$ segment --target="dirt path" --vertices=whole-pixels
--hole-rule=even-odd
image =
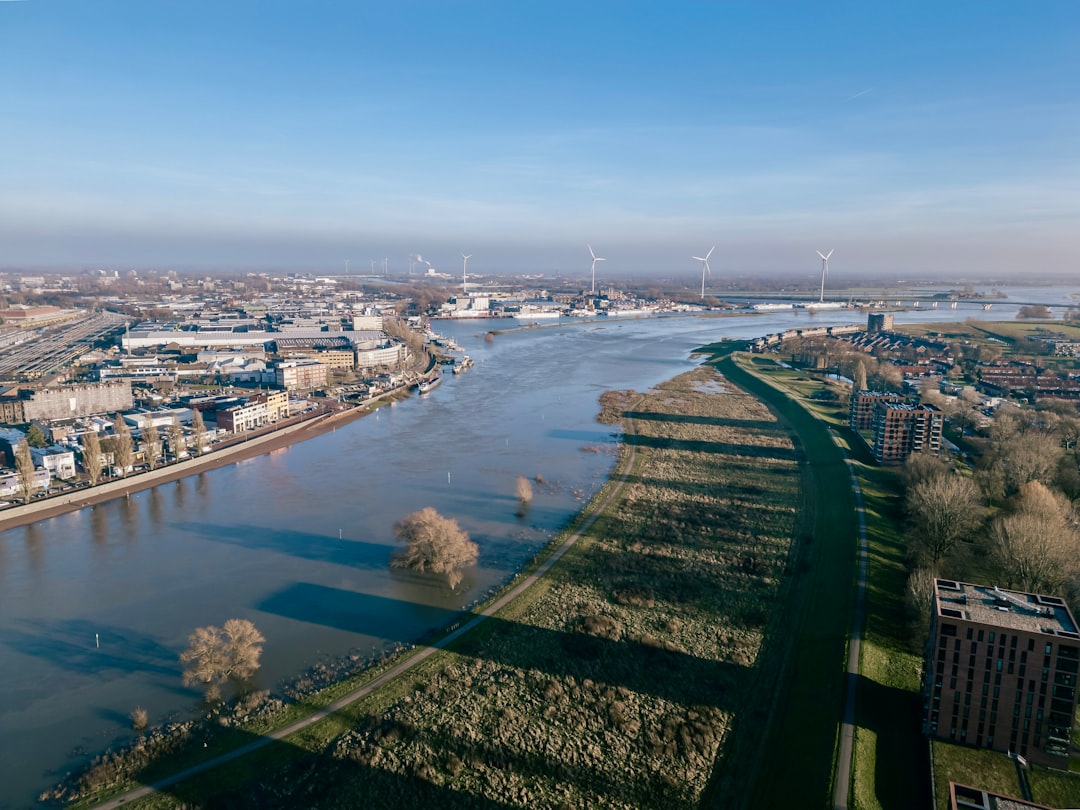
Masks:
[[[633,468],[635,457],[635,445],[631,442],[624,442],[626,453],[619,472],[601,500],[589,506],[589,515],[583,524],[568,536],[558,548],[533,572],[523,577],[520,581],[465,624],[419,652],[391,668],[377,678],[308,717],[263,737],[247,745],[199,764],[166,778],[127,792],[97,806],[97,810],[112,810],[171,786],[191,776],[208,771],[258,750],[314,725],[332,714],[365,697],[394,679],[409,671],[476,628],[530,588],[554,566],[594,524],[620,494]],[[632,419],[625,423],[627,436],[634,433]]]

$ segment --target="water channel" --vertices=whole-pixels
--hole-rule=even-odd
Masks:
[[[301,444],[0,535],[0,808],[30,807],[37,794],[93,755],[131,738],[129,714],[137,705],[147,709],[152,723],[190,717],[201,705],[198,692],[182,687],[177,657],[193,627],[238,617],[251,619],[266,637],[260,680],[269,689],[318,662],[365,654],[414,639],[505,581],[558,531],[607,478],[614,462],[615,435],[595,421],[600,393],[611,388],[646,389],[693,366],[692,349],[724,337],[751,337],[799,325],[845,323],[865,318],[854,311],[814,314],[775,313],[724,317],[674,317],[573,322],[501,334],[488,343],[484,330],[514,323],[438,322],[437,331],[455,338],[477,362],[471,371],[446,378],[441,386]],[[389,569],[395,520],[426,505],[456,519],[480,546],[480,564],[455,591],[435,580]],[[1016,308],[1002,301],[992,312],[970,309],[897,313],[896,323],[1014,317]],[[516,517],[515,482],[518,475],[543,477],[527,515]]]

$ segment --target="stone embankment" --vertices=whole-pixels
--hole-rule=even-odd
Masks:
[[[319,435],[353,419],[371,412],[370,405],[377,400],[400,396],[404,390],[398,389],[389,393],[344,409],[327,408],[313,414],[292,418],[269,429],[227,440],[207,453],[123,478],[107,480],[92,487],[84,487],[2,510],[0,514],[0,531],[24,525],[117,498],[261,454]]]

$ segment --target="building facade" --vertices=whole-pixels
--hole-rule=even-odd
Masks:
[[[269,391],[264,393],[254,396],[249,399],[249,403],[264,403],[266,408],[267,415],[267,419],[271,424],[289,416],[289,397],[287,391]]]
[[[246,403],[239,404],[217,411],[216,417],[218,429],[233,433],[236,433],[260,427],[269,423],[266,401],[254,399]]]
[[[868,315],[867,332],[872,333],[876,333],[892,331],[894,324],[894,315],[891,313],[871,313]]]
[[[873,427],[875,408],[880,402],[893,403],[902,403],[906,400],[902,394],[868,391],[853,391],[849,403],[849,426],[856,430],[869,430]]]
[[[276,387],[288,390],[308,390],[325,386],[328,378],[328,366],[314,361],[291,361],[278,364],[274,370]]]
[[[944,416],[939,409],[929,405],[910,405],[899,403],[880,402],[875,407],[873,429],[874,436],[873,455],[879,463],[890,463],[903,462],[913,453],[923,452],[940,455]]]
[[[23,414],[26,421],[37,420],[44,421],[77,418],[126,410],[130,410],[134,404],[130,380],[117,380],[93,384],[72,385],[35,389],[23,403]]]
[[[931,737],[1021,755],[1031,762],[1067,770],[1076,704],[1076,684],[1080,663],[1080,631],[1063,599],[939,579],[935,581],[934,603],[923,671],[924,731]]]

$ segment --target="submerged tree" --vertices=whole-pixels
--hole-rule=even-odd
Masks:
[[[242,682],[251,678],[260,666],[259,660],[265,639],[251,621],[243,619],[231,619],[226,621],[223,628],[209,626],[197,628],[188,638],[189,646],[180,656],[180,661],[184,664],[183,683],[187,686],[203,686],[207,701],[221,700],[222,686],[229,681]]]
[[[476,563],[478,556],[478,547],[460,527],[456,520],[443,517],[433,507],[427,507],[407,516],[393,526],[397,537],[405,543],[405,548],[394,555],[391,562],[393,566],[420,572],[430,571],[437,574],[445,574],[452,589],[461,581],[463,569]]]

